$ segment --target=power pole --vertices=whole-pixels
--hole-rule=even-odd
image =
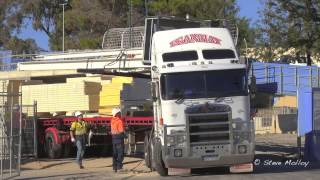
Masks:
[[[144,4],[145,7],[145,17],[148,17],[148,0],[146,0],[144,1],[145,5]]]
[[[65,25],[64,21],[65,17],[64,19],[65,4],[66,6],[68,4],[68,0],[64,0],[64,3],[60,4],[61,6],[62,4],[63,11],[63,15],[62,22],[63,20],[62,27],[62,51],[64,52],[65,47],[64,46],[65,42],[64,44],[64,40],[65,38],[64,39],[65,34],[64,36],[65,32],[65,30],[64,23]]]

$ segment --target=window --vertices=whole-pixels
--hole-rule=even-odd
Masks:
[[[163,61],[164,62],[182,61],[187,61],[198,60],[198,55],[196,51],[180,51],[182,52],[177,52],[165,53],[162,55]]]
[[[204,50],[202,51],[204,59],[211,59],[209,60],[216,59],[231,59],[235,58],[235,54],[233,50],[225,49],[221,50]]]
[[[165,74],[161,76],[161,94],[163,99],[167,100],[184,98],[188,99],[203,98],[222,97],[239,96],[244,96],[248,95],[247,84],[247,77],[245,69],[230,69],[228,70],[222,70],[194,72],[175,73]]]

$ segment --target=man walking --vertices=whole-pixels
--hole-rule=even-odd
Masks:
[[[85,150],[85,146],[87,129],[87,125],[85,121],[83,119],[83,114],[79,111],[75,112],[75,114],[77,118],[77,120],[71,123],[70,133],[71,141],[76,144],[77,150],[77,155],[76,159],[78,166],[79,164],[80,169],[82,169],[84,168],[82,162],[83,157]]]
[[[124,131],[124,123],[122,119],[121,118],[121,113],[119,108],[114,108],[112,111],[111,128],[112,139],[113,147],[113,168],[114,172],[121,171],[122,171],[123,166],[124,152],[124,136],[125,138]]]

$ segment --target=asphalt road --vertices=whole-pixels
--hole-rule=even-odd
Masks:
[[[307,180],[320,179],[320,163],[312,162],[298,157],[297,155],[296,140],[295,135],[288,135],[284,136],[275,135],[269,136],[265,135],[256,137],[256,156],[254,162],[254,173],[236,174],[232,174],[225,168],[220,168],[200,169],[192,170],[191,174],[185,175],[162,177],[155,172],[151,172],[144,164],[142,157],[125,157],[124,164],[125,172],[121,173],[112,173],[112,157],[94,157],[90,156],[86,157],[84,163],[85,169],[79,169],[74,162],[74,158],[70,158],[55,160],[46,159],[32,160],[29,162],[24,162],[21,167],[22,167],[21,175],[14,179],[63,179],[67,180],[76,179],[86,179],[90,180],[105,179],[138,180],[161,179],[172,180],[176,179],[205,180],[217,179],[228,180],[238,179],[277,180]]]
[[[226,180],[241,179],[283,180],[303,179],[304,180],[319,179],[320,175],[320,163],[310,162],[302,159],[290,158],[277,155],[267,155],[262,152],[258,152],[254,162],[255,164],[253,173],[237,174],[232,174],[225,168],[218,168],[200,169],[192,170],[191,174],[174,176],[163,177],[159,176],[156,172],[152,172],[144,166],[144,161],[140,158],[126,157],[124,167],[126,172],[120,173],[116,173],[112,172],[111,159],[110,157],[104,158],[92,158],[86,159],[84,163],[86,169],[78,169],[74,162],[74,159],[70,158],[69,159],[53,160],[43,159],[39,161],[33,161],[22,165],[22,171],[21,176],[14,178],[17,179],[62,179],[66,180],[75,179],[86,179],[90,180],[103,179],[139,180],[160,179],[172,180],[177,179],[203,180],[220,179]]]

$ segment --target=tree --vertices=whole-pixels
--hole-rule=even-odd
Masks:
[[[270,48],[282,47],[285,48],[293,47],[307,54],[307,64],[311,66],[311,54],[317,50],[319,50],[320,32],[320,13],[319,15],[320,2],[316,0],[267,0],[265,8],[263,12],[264,18],[262,24],[260,28],[261,32],[260,38],[261,42],[266,42]]]
[[[191,18],[200,19],[228,19],[233,21],[239,25],[239,32],[241,40],[245,38],[250,43],[253,38],[248,36],[252,34],[249,28],[249,24],[247,19],[236,17],[239,9],[236,5],[236,0],[178,0],[148,0],[150,1],[142,0],[69,0],[65,8],[65,49],[95,49],[100,48],[102,37],[106,30],[116,27],[126,27],[143,25],[146,9],[150,10],[148,15],[185,17],[186,14],[189,14]],[[0,23],[7,22],[7,25],[9,34],[13,32],[19,32],[26,24],[31,22],[34,29],[45,32],[48,36],[51,50],[61,50],[63,28],[62,27],[62,8],[61,4],[66,2],[66,0],[15,0],[17,1],[3,0],[7,3],[6,6],[7,11],[1,20],[1,13],[0,16]],[[239,41],[239,45],[243,47],[243,43]],[[11,41],[17,42],[16,37]],[[9,42],[9,39],[5,41]],[[23,43],[17,43],[23,45]]]

